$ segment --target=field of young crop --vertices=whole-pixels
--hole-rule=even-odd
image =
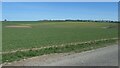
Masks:
[[[111,44],[116,42],[118,39],[117,40],[118,34],[118,24],[116,23],[109,23],[85,22],[27,22],[29,21],[23,22],[17,22],[13,21],[15,22],[2,22],[2,52],[3,50],[2,57],[2,62],[10,62],[14,61],[28,58],[45,54],[56,53],[62,53],[74,51],[72,52],[79,52],[94,49],[107,46],[107,45],[111,45]]]
[[[89,41],[102,39],[117,38],[118,32],[117,28],[117,24],[113,23],[96,23],[88,22],[90,23],[80,22],[3,22],[3,28],[2,26],[3,31],[2,46],[3,52],[12,51],[21,49],[38,48],[48,46],[58,45],[72,43],[80,42],[84,42]]]

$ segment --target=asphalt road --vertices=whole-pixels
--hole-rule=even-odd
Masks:
[[[111,45],[113,46],[108,46],[106,47],[93,50],[80,53],[69,54],[67,53],[61,54],[57,54],[45,55],[32,58],[22,61],[16,62],[11,63],[6,65],[7,66],[118,66],[118,45]]]

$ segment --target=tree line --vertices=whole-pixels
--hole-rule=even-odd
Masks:
[[[98,22],[103,23],[101,22],[112,23],[120,23],[120,21],[116,21],[104,20],[81,20],[77,19],[79,20],[66,19],[67,20],[39,20],[37,21],[46,22]],[[6,19],[2,22],[7,22],[9,20]]]
[[[38,21],[47,22],[101,22],[102,24],[102,22],[115,23],[119,23],[120,21],[116,21],[104,20],[72,20],[68,19],[66,20],[40,20]]]

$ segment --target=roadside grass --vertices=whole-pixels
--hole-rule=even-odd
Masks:
[[[61,46],[55,47],[46,48],[42,49],[25,51],[24,52],[18,51],[14,53],[8,53],[1,55],[3,56],[2,60],[4,64],[6,62],[19,61],[20,60],[29,58],[42,55],[54,53],[60,53],[75,52],[76,53],[89,50],[95,49],[107,46],[114,44],[116,44],[114,43],[118,40],[116,39],[111,39],[107,40],[95,41],[89,42],[91,43],[87,43],[72,45],[67,45],[60,47]]]

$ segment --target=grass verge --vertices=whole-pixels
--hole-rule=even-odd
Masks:
[[[107,40],[95,41],[89,42],[91,43],[87,43],[72,45],[67,45],[60,47],[51,47],[38,50],[34,50],[24,51],[25,52],[18,51],[14,53],[10,53],[2,54],[2,61],[3,63],[7,62],[18,61],[22,59],[26,59],[31,57],[38,56],[46,54],[55,53],[60,53],[75,52],[80,52],[94,49],[98,48],[103,47],[114,44],[117,40],[118,39],[111,39]]]

